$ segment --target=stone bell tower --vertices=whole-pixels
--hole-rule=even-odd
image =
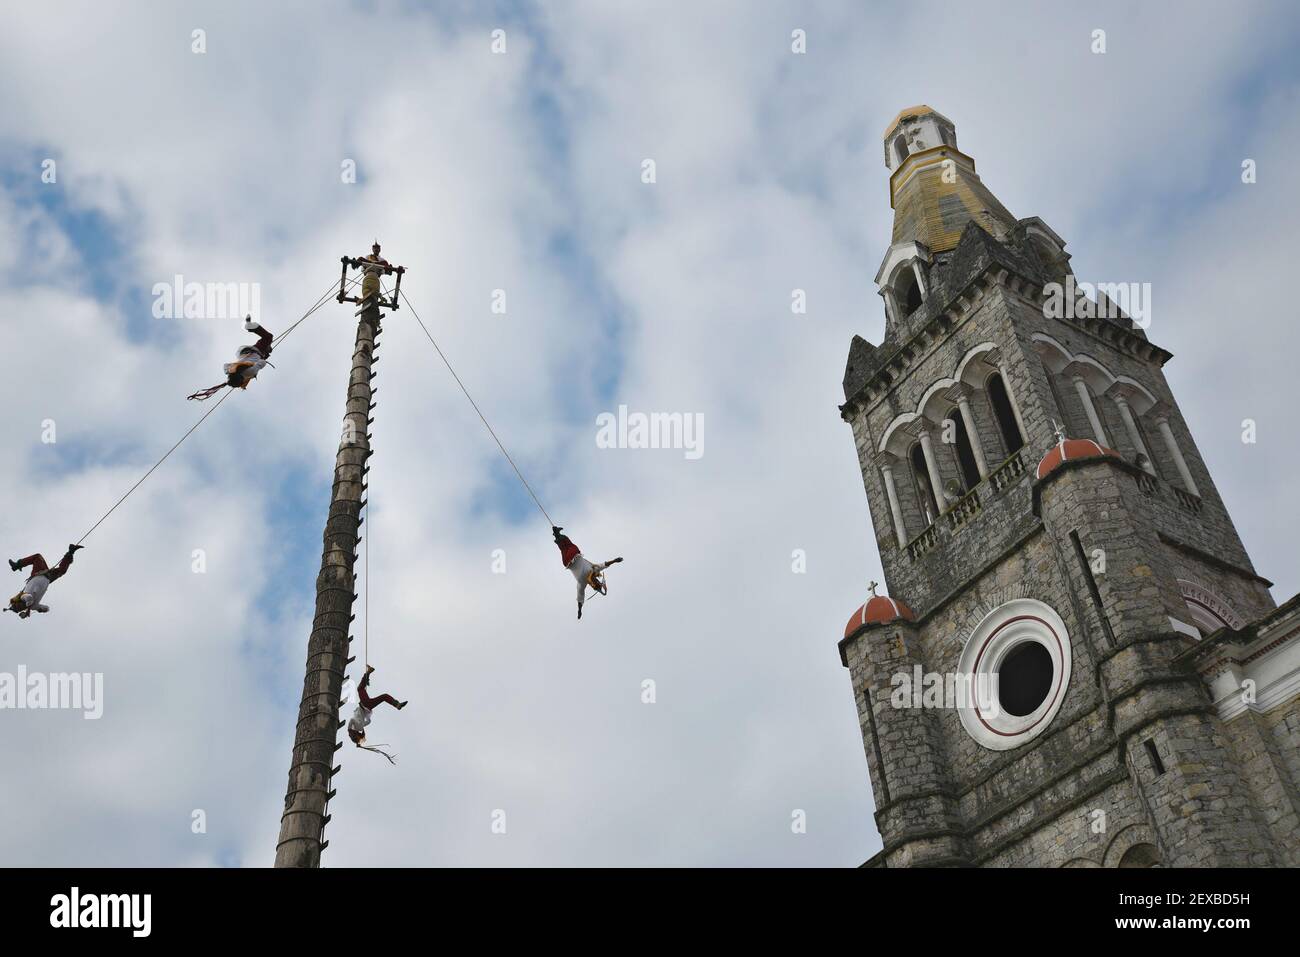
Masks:
[[[950,121],[926,105],[903,110],[885,129],[883,148],[895,218],[891,240],[876,277],[887,321],[880,345],[852,338],[840,416],[851,425],[890,596],[874,595],[853,614],[838,645],[855,693],[883,847],[871,866],[1295,866],[1300,863],[1300,595],[1279,608],[1251,562],[1161,370],[1172,354],[1149,340],[1138,315],[1144,289],[1124,282],[1096,288],[1076,283],[1064,240],[1037,216],[1017,220],[983,184]]]

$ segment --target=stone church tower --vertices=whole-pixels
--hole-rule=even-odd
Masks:
[[[868,866],[1300,866],[1300,595],[1279,608],[1251,562],[1161,370],[1172,354],[1149,340],[1120,286],[1087,297],[1077,290],[1064,240],[1039,218],[1016,219],[983,184],[948,119],[927,106],[905,109],[886,129],[883,149],[895,217],[891,242],[876,278],[888,321],[878,347],[854,336],[845,369],[842,419],[851,424],[890,597],[874,595],[853,614],[839,647],[857,703],[883,849]]]

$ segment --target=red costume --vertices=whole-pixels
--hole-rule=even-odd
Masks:
[[[555,540],[557,545],[561,551],[562,564],[567,568],[580,553],[579,547],[575,544],[565,535],[557,534]]]

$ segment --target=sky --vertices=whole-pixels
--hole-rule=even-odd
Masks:
[[[368,647],[376,688],[412,702],[402,713],[377,711],[369,735],[398,754],[396,766],[347,746],[341,751],[325,866],[856,866],[880,848],[853,694],[835,645],[880,568],[840,385],[851,335],[881,341],[885,313],[872,279],[888,245],[891,214],[880,136],[900,108],[926,102],[951,119],[986,184],[1017,217],[1038,215],[1065,238],[1080,280],[1152,283],[1151,339],[1176,354],[1165,372],[1255,564],[1281,602],[1300,589],[1292,479],[1300,462],[1289,393],[1299,336],[1287,287],[1300,182],[1300,15],[1284,3],[951,3],[603,2],[21,3],[3,1],[0,71],[0,281],[10,353],[2,394],[10,436],[0,472],[12,495],[0,519],[4,558],[40,551],[53,563],[206,411],[183,397],[213,382],[247,335],[238,317],[157,318],[156,283],[256,283],[263,325],[282,332],[337,281],[340,255],[361,256],[378,237],[418,311],[556,521],[594,558],[625,557],[577,622],[573,586],[540,515],[405,307],[384,323],[368,515]],[[231,396],[87,541],[70,573],[49,589],[50,615],[0,619],[1,672],[102,674],[102,717],[71,709],[1,710],[0,759],[7,772],[0,859],[17,866],[268,866],[274,857],[353,334],[352,307],[330,302],[294,332],[249,391]],[[698,450],[600,447],[598,417],[621,408],[701,421]]]

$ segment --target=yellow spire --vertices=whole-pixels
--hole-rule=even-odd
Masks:
[[[954,123],[926,104],[901,109],[886,129],[883,145],[885,165],[890,171],[890,200],[895,213],[891,246],[912,242],[923,244],[932,254],[955,247],[965,226],[972,221],[995,236],[1014,225],[1015,219],[977,177],[974,160],[958,148]]]

